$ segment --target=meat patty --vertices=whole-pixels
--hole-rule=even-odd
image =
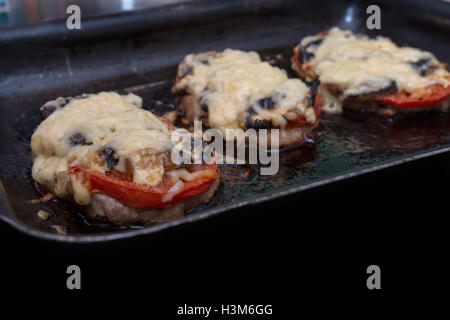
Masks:
[[[88,206],[83,206],[88,216],[93,219],[104,218],[115,224],[124,226],[141,225],[148,225],[172,220],[182,216],[187,211],[209,202],[213,198],[219,187],[221,178],[217,178],[208,191],[202,194],[175,204],[166,208],[137,208],[126,205],[110,197],[100,193],[94,193]],[[72,186],[69,173],[66,171],[59,173],[55,179],[55,183],[54,187],[64,191],[65,197],[63,197],[66,201],[73,202],[73,195]]]
[[[366,36],[335,28],[310,36],[306,37],[293,49],[292,68],[301,79],[308,80],[320,79],[321,83],[319,90],[324,102],[324,110],[330,112],[342,112],[342,107],[379,113],[387,116],[391,116],[398,112],[405,113],[420,111],[439,110],[446,110],[450,93],[450,75],[446,69],[446,65],[440,62],[429,52],[409,47],[399,47],[388,38],[382,37],[371,39]]]
[[[118,225],[146,225],[176,218],[185,212],[211,199],[219,184],[217,164],[188,165],[172,163],[171,155],[174,145],[171,138],[174,128],[170,121],[142,109],[142,99],[132,94],[121,96],[113,92],[103,92],[96,95],[92,94],[71,98],[59,98],[45,104],[41,109],[42,122],[35,131],[31,140],[33,166],[32,171],[32,178],[53,194],[84,209],[91,218],[105,218]]]
[[[246,52],[228,49],[223,52],[207,52],[187,56],[179,65],[177,74],[172,91],[176,96],[176,105],[179,112],[183,114],[182,122],[187,125],[197,121],[203,121],[207,126],[218,129],[222,132],[223,136],[227,141],[227,130],[248,129],[267,129],[269,138],[272,129],[278,129],[280,133],[279,145],[283,146],[301,143],[308,139],[308,135],[318,126],[320,117],[320,99],[317,99],[318,80],[306,85],[297,79],[289,79],[283,71],[260,60],[259,56],[254,52]],[[266,143],[272,145],[270,139]],[[263,136],[258,135],[259,141]]]
[[[211,200],[218,189],[220,182],[219,177],[213,184],[207,192],[194,197],[166,208],[136,208],[125,205],[114,199],[103,194],[97,193],[92,196],[91,202],[87,208],[88,217],[95,218],[103,217],[116,224],[124,226],[139,225],[143,225],[144,226],[167,221],[173,220],[182,216],[187,211],[197,207],[202,204],[207,203]]]

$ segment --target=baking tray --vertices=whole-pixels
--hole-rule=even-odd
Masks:
[[[121,239],[154,233],[164,229],[211,217],[232,209],[279,198],[286,195],[450,150],[450,118],[448,114],[431,113],[426,115],[402,116],[392,120],[369,114],[347,113],[342,116],[324,115],[313,142],[280,151],[280,170],[276,176],[260,176],[258,165],[221,166],[222,179],[221,188],[211,203],[189,212],[180,219],[147,227],[121,228],[105,223],[86,221],[77,208],[70,204],[57,200],[46,203],[31,203],[30,200],[38,198],[45,193],[32,180],[29,141],[34,129],[40,122],[39,107],[46,101],[59,96],[70,96],[107,90],[122,92],[133,92],[143,97],[146,108],[157,113],[173,108],[174,99],[170,94],[177,65],[187,53],[230,48],[258,51],[265,60],[287,70],[291,76],[289,59],[292,47],[305,36],[335,26],[374,36],[379,34],[388,36],[401,45],[409,45],[430,50],[442,61],[449,63],[450,44],[447,37],[450,26],[450,5],[439,1],[283,1],[198,1],[189,3],[83,20],[82,30],[68,31],[64,21],[47,22],[30,27],[3,29],[0,35],[0,172],[1,185],[0,219],[26,234],[43,239],[66,242],[87,243]],[[382,29],[373,31],[366,29],[366,9],[369,4],[379,4],[382,14]],[[49,220],[40,220],[35,213],[41,209],[50,212],[52,216]],[[69,234],[62,235],[55,232],[54,225],[64,226]]]

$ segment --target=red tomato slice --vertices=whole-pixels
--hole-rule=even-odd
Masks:
[[[315,107],[315,114],[317,119],[320,119],[320,116],[322,107],[322,103],[320,95],[317,92],[316,96]]]
[[[158,117],[160,121],[165,122],[163,123],[167,124],[169,130],[172,131],[174,130],[174,127],[171,121],[168,119],[162,116],[160,117]]]
[[[446,99],[450,94],[450,85],[446,88],[441,85],[434,85],[429,87],[425,90],[423,94],[419,95],[409,95],[404,92],[398,92],[394,94],[378,99],[378,101],[394,106],[401,108],[425,107],[434,105]]]
[[[299,50],[294,50],[293,53],[294,53],[293,56],[293,61],[296,65],[299,70],[301,70],[302,66],[302,64],[299,60]]]
[[[307,121],[304,117],[298,117],[298,118],[288,123],[288,127],[298,127],[306,125],[311,124],[311,123]],[[319,119],[320,119],[321,109],[322,108],[321,99],[320,95],[317,92],[316,96],[315,105],[314,104],[316,118]]]
[[[208,176],[189,181],[184,182],[184,190],[177,194],[169,201],[164,202],[163,198],[174,184],[166,177],[161,184],[155,187],[142,185],[137,184],[133,182],[120,180],[97,171],[78,166],[72,166],[69,168],[71,174],[79,175],[84,183],[88,184],[90,192],[99,192],[117,200],[120,202],[133,207],[146,208],[161,208],[169,206],[208,191],[218,175],[217,163],[210,165],[204,165],[195,167],[195,172],[202,170],[213,170],[215,173],[215,177]]]

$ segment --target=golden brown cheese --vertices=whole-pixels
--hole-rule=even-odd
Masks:
[[[37,182],[52,189],[58,196],[63,197],[67,196],[67,190],[55,183],[55,179],[59,173],[67,171],[69,158],[104,173],[107,168],[92,161],[95,155],[103,148],[108,147],[113,149],[118,159],[117,170],[124,170],[124,158],[131,162],[134,169],[133,174],[133,181],[140,184],[157,185],[161,182],[164,171],[164,167],[160,164],[143,169],[138,165],[142,155],[141,150],[150,150],[156,154],[172,150],[170,132],[167,125],[151,113],[142,109],[142,98],[132,94],[122,96],[113,92],[102,92],[96,95],[89,95],[84,98],[72,100],[62,108],[58,108],[46,119],[39,125],[31,139],[31,148],[35,155],[33,163],[32,176]],[[75,201],[80,204],[88,204],[91,196],[85,186],[72,175],[71,182]],[[74,136],[79,138],[74,140]]]
[[[435,84],[441,84],[446,87],[450,84],[444,77],[450,74],[442,67],[436,69],[431,76],[422,76],[413,69],[410,62],[415,62],[421,59],[429,59],[433,65],[440,65],[439,61],[429,52],[409,47],[398,47],[389,38],[381,37],[372,40],[365,36],[356,36],[350,31],[345,31],[333,27],[314,51],[314,57],[311,61],[314,68],[314,72],[319,78],[322,84],[319,91],[324,98],[324,110],[334,112],[342,112],[342,101],[351,96],[377,91],[387,87],[394,80],[399,91],[405,91],[411,93],[415,90]],[[336,86],[344,90],[340,97],[335,97],[325,90],[327,85]],[[301,45],[305,46],[312,41],[315,37],[307,37],[302,40]]]
[[[196,59],[196,55],[188,55],[185,60],[186,64],[192,71],[187,87],[188,92],[194,95],[199,99],[200,103],[208,106],[208,120],[210,126],[222,130],[225,134],[225,129],[240,129],[239,114],[245,111],[251,106],[258,114],[271,121],[277,127],[283,127],[288,123],[282,115],[289,110],[298,110],[313,124],[316,120],[314,109],[306,107],[306,97],[309,91],[308,87],[298,79],[289,79],[284,71],[272,66],[267,62],[262,62],[257,52],[247,52],[228,49],[223,52],[208,58],[207,62]],[[269,96],[275,102],[276,108],[268,110],[259,107],[257,101]]]

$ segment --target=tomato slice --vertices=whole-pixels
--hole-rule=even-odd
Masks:
[[[409,95],[404,92],[398,92],[394,94],[378,99],[378,101],[394,106],[401,108],[425,107],[434,105],[444,100],[450,96],[450,85],[446,88],[440,84],[428,87],[422,94],[418,95]]]
[[[322,103],[321,98],[319,94],[319,93],[316,94],[315,107],[315,114],[317,119],[320,119],[320,116],[322,107]]]
[[[168,119],[162,116],[160,117],[158,117],[160,121],[165,122],[163,123],[167,124],[169,130],[172,131],[174,130],[174,127],[171,121]]]
[[[294,50],[293,53],[293,61],[296,65],[299,70],[301,70],[302,66],[302,64],[299,60],[299,50]]]
[[[306,125],[310,125],[311,123],[307,121],[304,117],[301,116],[296,119],[288,123],[288,128],[291,127],[300,127]],[[316,94],[315,105],[314,104],[316,119],[320,119],[321,110],[322,108],[321,98],[319,94],[318,93]]]
[[[177,194],[170,201],[163,201],[164,197],[175,183],[165,176],[162,183],[155,187],[142,185],[129,181],[120,180],[102,173],[101,172],[77,165],[69,167],[70,173],[78,175],[85,184],[89,186],[89,190],[93,193],[98,192],[106,195],[119,201],[120,202],[133,207],[144,208],[161,208],[169,206],[208,191],[218,175],[217,163],[210,165],[195,166],[195,172],[203,170],[212,170],[215,174],[203,177],[190,181],[183,181],[184,185],[183,191]]]

